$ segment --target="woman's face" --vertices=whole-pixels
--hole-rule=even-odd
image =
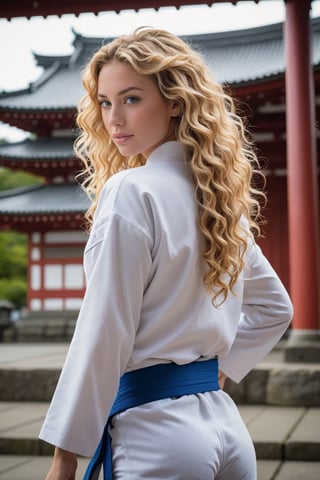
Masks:
[[[98,76],[98,100],[101,106],[102,119],[105,127],[122,156],[129,156],[140,154],[147,158],[155,148],[166,141],[176,139],[174,134],[176,119],[180,112],[180,108],[177,102],[167,100],[162,96],[156,83],[148,76],[137,73],[130,65],[117,61],[113,61],[103,66]]]

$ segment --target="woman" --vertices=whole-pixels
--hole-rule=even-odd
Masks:
[[[46,480],[70,480],[75,478],[76,455],[92,456],[103,434],[95,459],[85,478],[96,478],[100,462],[104,464],[105,478],[126,479],[236,480],[256,478],[256,462],[252,442],[233,401],[218,385],[218,367],[221,387],[227,375],[237,383],[270,351],[288,327],[292,314],[291,302],[279,279],[255,242],[252,231],[258,232],[259,205],[256,198],[258,193],[251,185],[256,159],[232,100],[212,78],[201,56],[178,37],[158,29],[138,28],[133,35],[123,36],[104,46],[94,55],[84,73],[83,82],[87,94],[80,103],[78,121],[81,133],[74,147],[85,166],[85,188],[92,201],[87,216],[90,227],[90,236],[85,250],[84,261],[87,278],[87,288],[71,345],[56,391],[39,437],[56,446],[54,459]]]

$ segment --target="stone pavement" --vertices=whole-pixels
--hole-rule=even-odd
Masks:
[[[319,384],[320,365],[283,364],[281,350],[275,350],[249,375],[247,380],[240,386],[229,385],[230,392],[234,397],[247,400],[238,402],[240,411],[253,439],[258,459],[258,480],[318,480],[320,476],[320,407]],[[50,464],[52,448],[37,438],[38,433],[67,350],[67,344],[0,344],[0,480],[43,480]],[[307,387],[305,391],[305,405],[300,398],[294,398],[296,393],[291,381],[292,377],[305,379]],[[288,372],[289,381],[282,383],[287,386],[282,395],[275,393],[279,385],[279,378],[283,378],[284,372]],[[88,460],[80,458],[77,479],[81,479]],[[283,403],[286,398],[289,406]],[[252,399],[260,400],[254,403]]]
[[[0,480],[44,480],[46,474],[51,462],[51,458],[47,457],[8,456],[0,456]],[[287,462],[283,464],[277,461],[258,461],[258,480],[319,480],[319,462],[308,463],[304,462]],[[80,458],[76,478],[76,480],[82,480],[87,462]],[[98,480],[102,480],[102,475],[100,475]]]

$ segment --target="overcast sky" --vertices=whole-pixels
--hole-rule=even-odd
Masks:
[[[119,15],[111,12],[102,13],[97,16],[90,14],[81,14],[78,18],[73,15],[63,15],[60,19],[56,16],[50,16],[46,19],[35,17],[30,20],[23,18],[17,18],[10,21],[0,19],[0,58],[1,62],[0,81],[0,90],[11,91],[25,87],[41,75],[41,69],[35,66],[32,52],[44,54],[70,54],[73,48],[72,43],[73,38],[72,29],[85,35],[92,36],[111,37],[130,32],[135,28],[142,25],[146,25],[164,28],[178,34],[208,33],[254,27],[284,21],[285,15],[285,4],[283,0],[272,0],[256,3],[252,1],[238,3],[236,6],[229,4],[214,4],[211,8],[205,5],[199,6],[188,6],[182,7],[178,10],[172,7],[160,8],[158,12],[152,9],[142,9],[138,13],[131,10],[122,11]],[[6,127],[0,123],[0,138],[4,136],[12,141],[18,141],[26,136],[16,129]],[[320,16],[320,0],[313,0],[311,14],[314,18]]]

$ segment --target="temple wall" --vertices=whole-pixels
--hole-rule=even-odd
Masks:
[[[57,311],[74,310],[78,310],[80,307],[85,288],[85,280],[82,263],[84,247],[87,239],[86,235],[80,231],[60,231],[50,232],[45,233],[41,232],[34,232],[29,235],[29,252],[28,307],[29,311],[55,310]]]

